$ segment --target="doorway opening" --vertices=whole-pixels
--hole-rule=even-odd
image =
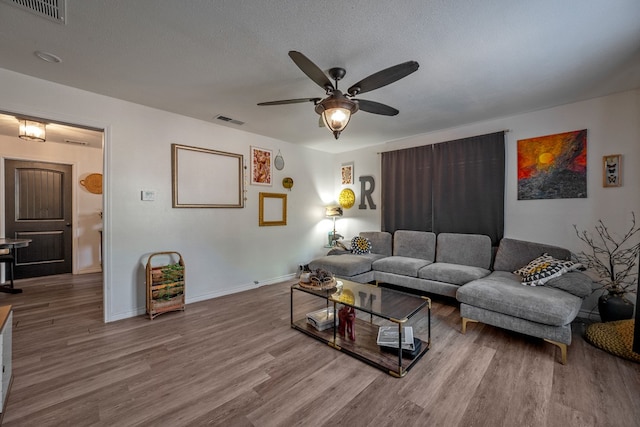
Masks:
[[[0,111],[0,181],[0,198],[2,217],[0,224],[0,237],[31,239],[29,247],[17,250],[14,274],[16,279],[72,273],[76,275],[102,272],[102,244],[103,200],[101,178],[98,185],[87,186],[88,178],[102,177],[104,165],[104,130],[100,129],[7,112]],[[26,141],[18,137],[19,119],[35,120],[46,124],[45,131],[45,142]],[[0,277],[6,282],[7,276],[3,273]]]

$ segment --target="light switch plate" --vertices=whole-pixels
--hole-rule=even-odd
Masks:
[[[156,195],[156,191],[154,190],[141,190],[141,200],[144,201],[155,201]]]

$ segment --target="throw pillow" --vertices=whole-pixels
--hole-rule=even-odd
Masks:
[[[351,244],[353,254],[365,254],[370,253],[371,249],[371,242],[366,238],[359,236],[357,236],[352,239]]]
[[[566,263],[571,262],[556,259],[546,253],[531,261],[524,267],[513,272],[521,277],[521,281],[524,285],[533,286],[537,286],[542,285],[550,280],[563,274],[569,271]]]

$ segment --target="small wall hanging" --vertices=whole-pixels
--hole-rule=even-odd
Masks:
[[[353,184],[354,180],[354,162],[348,162],[350,163],[346,163],[342,164],[341,169],[341,184],[344,185],[349,185]]]
[[[622,155],[620,154],[613,155],[609,155],[603,156],[603,187],[618,187],[622,186],[622,163],[621,165]]]
[[[294,182],[292,178],[290,177],[286,177],[282,180],[282,184],[284,188],[289,190],[290,191],[294,184]]]
[[[80,180],[80,184],[86,188],[90,193],[97,194],[102,194],[103,192],[102,188],[103,184],[103,178],[102,174],[98,173],[94,173],[87,175],[84,180]]]
[[[272,170],[273,164],[272,159],[273,155],[271,150],[251,146],[251,184],[254,185],[272,186]]]
[[[283,157],[280,151],[280,149],[274,160],[274,165],[277,170],[281,170],[284,168],[285,164]]]

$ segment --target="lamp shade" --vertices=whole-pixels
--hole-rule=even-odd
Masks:
[[[26,119],[19,119],[19,130],[18,137],[24,140],[44,142],[46,141],[46,127],[45,123],[35,121]]]
[[[341,207],[339,206],[329,206],[325,208],[325,216],[330,217],[338,217],[343,215],[343,211]]]
[[[335,139],[338,139],[341,132],[345,129],[349,122],[351,115],[357,112],[359,108],[358,104],[344,96],[340,91],[335,90],[331,96],[323,100],[316,105],[315,110],[318,114],[320,114],[326,126],[333,132]]]
[[[339,196],[338,201],[341,207],[345,209],[350,209],[355,203],[355,194],[352,189],[346,188],[341,191]]]

